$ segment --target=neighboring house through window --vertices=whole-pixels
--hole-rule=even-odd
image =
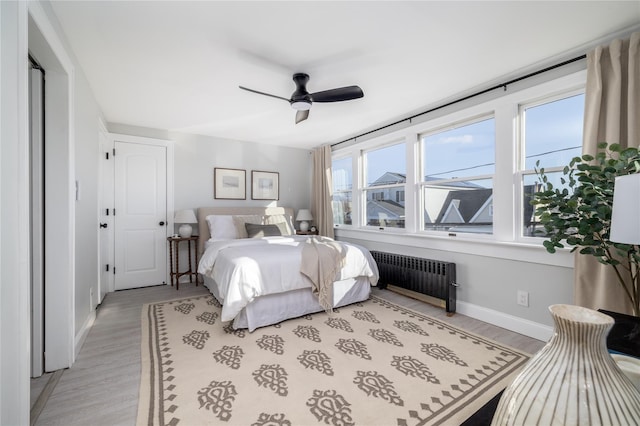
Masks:
[[[424,218],[424,231],[468,232],[490,234],[493,230],[493,217],[486,212],[491,209],[492,197],[492,183],[495,166],[495,126],[493,118],[486,118],[470,123],[462,123],[451,129],[424,134],[421,138],[421,149],[424,180],[420,183]]]
[[[364,152],[366,185],[364,191],[366,203],[365,208],[366,225],[382,228],[405,228],[405,215],[404,200],[400,202],[396,201],[396,193],[405,191],[406,175],[405,143],[397,143],[392,145],[369,151]]]

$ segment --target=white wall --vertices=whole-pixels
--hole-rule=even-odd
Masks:
[[[55,280],[63,270],[60,262],[50,262],[47,266],[49,272],[55,272],[47,278],[45,294],[49,294],[49,302],[61,292],[61,286],[72,286],[67,299],[54,303],[46,303],[46,309],[64,310],[64,318],[62,312],[45,313],[45,321],[52,322],[51,314],[59,318],[60,324],[56,328],[61,330],[70,324],[68,344],[72,346],[68,361],[62,360],[48,367],[60,368],[69,366],[78,352],[94,316],[98,296],[98,208],[97,204],[99,125],[102,115],[91,89],[55,15],[48,2],[34,2],[29,5],[31,17],[38,19],[29,19],[29,51],[45,70],[45,101],[46,105],[45,124],[48,133],[45,138],[46,186],[48,211],[56,210],[61,219],[53,221],[57,226],[47,225],[49,260],[61,254],[71,256],[69,278]],[[54,336],[47,347],[59,344],[66,345],[59,336]],[[80,183],[80,199],[75,199],[75,181]],[[51,232],[63,232],[60,236],[51,237]]]
[[[547,307],[558,303],[573,304],[573,267],[566,266],[569,253],[546,254],[544,248],[519,246],[501,247],[497,244],[479,243],[476,252],[456,249],[456,243],[440,244],[438,240],[421,238],[381,237],[372,232],[336,230],[337,239],[353,242],[372,250],[402,254],[456,263],[458,312],[513,331],[545,341],[551,336],[553,322]],[[529,307],[517,305],[516,299],[518,290],[529,292]]]
[[[30,334],[29,305],[28,233],[29,233],[27,168],[28,164],[27,101],[27,5],[22,2],[0,2],[0,157],[0,377],[0,425],[25,425],[29,423],[29,338]]]
[[[55,15],[48,2],[42,2],[38,4],[46,16],[48,22],[60,45],[58,49],[64,52],[73,69],[73,75],[71,93],[71,136],[73,140],[67,161],[71,164],[71,173],[68,191],[71,191],[71,206],[73,218],[73,225],[75,236],[72,243],[74,250],[73,274],[75,287],[73,293],[74,328],[73,333],[74,344],[76,353],[88,328],[88,320],[93,316],[98,297],[98,273],[96,265],[98,264],[98,171],[99,121],[102,115],[88,82],[64,35]],[[29,41],[31,52],[37,61],[46,61],[41,57],[47,54],[43,51],[47,47],[39,46],[35,49],[33,36]],[[48,77],[46,85],[51,86],[58,70],[48,68],[46,63],[41,63]],[[75,199],[75,181],[80,185],[79,199]],[[46,44],[52,41],[38,41],[38,44]],[[62,174],[63,170],[56,170],[55,174]],[[56,111],[56,106],[50,106],[50,110]],[[30,28],[30,37],[35,33]],[[44,119],[51,118],[51,112]],[[92,294],[94,299],[89,301]]]
[[[79,198],[75,203],[75,286],[75,328],[76,338],[83,338],[82,334],[86,332],[87,320],[93,312],[98,303],[99,296],[98,287],[99,271],[97,271],[98,259],[98,215],[99,207],[98,203],[99,157],[99,120],[101,113],[89,85],[81,71],[76,73],[75,108],[75,176],[80,185]]]
[[[278,205],[291,207],[296,210],[310,207],[311,169],[311,154],[309,150],[267,145],[173,132],[109,123],[108,128],[110,132],[129,135],[174,140],[174,190],[175,210],[194,208],[202,206],[255,206]],[[246,170],[246,200],[226,200],[214,199],[213,190],[213,175],[215,167],[242,169]],[[251,170],[279,172],[280,199],[276,201],[251,200]]]

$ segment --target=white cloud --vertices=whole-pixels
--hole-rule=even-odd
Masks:
[[[473,143],[473,135],[469,134],[463,135],[450,136],[438,138],[436,143],[441,145],[448,144],[468,144]]]

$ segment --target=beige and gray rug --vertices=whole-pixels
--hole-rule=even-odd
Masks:
[[[461,423],[505,387],[530,357],[526,354],[376,297],[365,302],[341,308],[330,316],[323,312],[253,331],[235,330],[219,320],[220,306],[210,295],[145,305],[143,309],[142,372],[137,425],[203,425],[214,424],[237,425],[453,425]]]

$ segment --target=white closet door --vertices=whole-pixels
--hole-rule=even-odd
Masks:
[[[43,74],[41,70],[33,68],[30,71],[30,159],[31,163],[30,182],[31,245],[30,249],[31,257],[31,377],[38,377],[42,375],[44,370],[44,219],[44,179],[43,175],[44,159],[44,137]]]

